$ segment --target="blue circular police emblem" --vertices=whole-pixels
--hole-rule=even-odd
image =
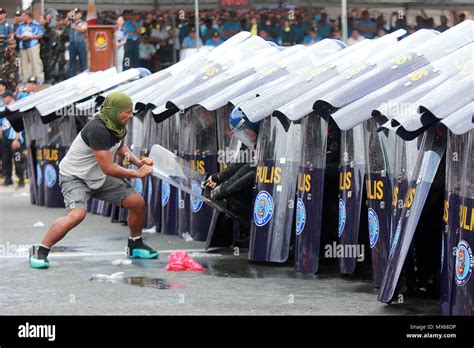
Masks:
[[[162,186],[161,199],[161,203],[162,207],[166,206],[169,200],[170,196],[170,185],[168,182],[164,181],[162,181]]]
[[[141,195],[143,191],[143,181],[141,179],[137,178],[136,180],[135,178],[135,190]]]
[[[254,207],[254,222],[256,226],[260,227],[266,224],[271,218],[273,214],[274,206],[273,200],[271,195],[266,191],[260,191],[256,197]]]
[[[472,273],[472,269],[474,265],[474,260],[472,250],[470,246],[467,241],[461,240],[458,245],[456,255],[455,271],[456,277],[456,284],[459,286],[464,286],[470,279]]]
[[[346,210],[344,201],[341,198],[339,201],[339,218],[338,231],[338,235],[340,238],[342,234],[345,226],[346,218]]]
[[[380,228],[379,230],[379,222],[378,217],[375,211],[371,208],[369,208],[368,213],[368,219],[369,235],[370,247],[373,248],[376,244],[378,240]]]
[[[38,186],[42,184],[42,172],[40,164],[37,164],[36,169],[36,181]]]
[[[300,235],[304,229],[306,220],[306,212],[304,203],[302,199],[298,198],[297,201],[296,222],[296,235]]]
[[[47,164],[45,167],[44,175],[45,177],[45,182],[48,188],[52,188],[55,184],[57,179],[57,174],[55,168],[51,164]]]
[[[195,196],[194,195],[190,195],[190,199],[191,207],[193,212],[196,213],[200,210],[203,204],[203,201]],[[202,194],[202,189],[200,183],[194,180],[192,182],[192,191],[195,192],[200,195]]]
[[[394,236],[393,239],[390,251],[390,256],[394,251],[397,245],[399,237],[401,230],[401,225],[400,221],[397,225],[397,228]]]

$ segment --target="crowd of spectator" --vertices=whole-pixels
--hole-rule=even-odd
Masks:
[[[291,10],[285,9],[276,9],[202,10],[199,14],[199,28],[195,28],[195,17],[193,12],[175,11],[149,11],[145,12],[129,11],[106,11],[97,13],[96,24],[111,24],[116,26],[115,40],[117,52],[117,71],[140,66],[156,71],[168,66],[179,56],[179,50],[197,47],[199,45],[217,46],[233,35],[244,30],[282,46],[290,46],[296,44],[309,45],[326,38],[342,39],[340,17],[331,18],[323,8],[296,8]],[[87,23],[84,12],[77,8],[71,11],[57,11],[49,8],[36,22],[29,11],[16,11],[14,23],[5,21],[6,13],[1,8],[0,19],[0,62],[2,69],[0,78],[11,84],[9,87],[14,89],[18,81],[23,83],[30,77],[34,77],[40,82],[55,82],[74,75],[85,70],[87,66]],[[405,15],[395,12],[388,16],[378,12],[361,9],[352,9],[348,15],[348,45],[353,44],[366,38],[372,39],[401,28],[406,29],[409,33],[422,28],[434,29],[443,31],[465,19],[465,15],[461,13],[455,17],[455,23],[449,23],[446,16],[439,17],[439,25],[435,27],[435,21],[422,10],[410,26]],[[12,57],[19,57],[19,64],[15,63],[18,71],[14,72]]]
[[[199,12],[199,27],[196,29],[194,13],[163,11],[136,12],[132,11],[98,13],[94,24],[111,24],[116,26],[114,39],[117,56],[117,68],[118,72],[135,67],[144,67],[154,72],[172,64],[181,51],[203,45],[217,46],[240,31],[246,31],[282,46],[299,44],[310,45],[326,38],[342,39],[340,18],[331,18],[324,9],[297,8],[291,11],[284,9],[256,9],[232,11],[224,10],[204,10]],[[36,21],[30,11],[16,11],[13,21],[6,21],[7,13],[0,7],[0,109],[6,105],[34,93],[40,84],[58,82],[87,69],[87,20],[82,10],[60,11],[49,9]],[[348,45],[367,39],[376,38],[398,29],[406,29],[408,34],[422,28],[435,29],[442,32],[465,19],[465,15],[454,13],[454,23],[449,23],[446,16],[439,17],[439,25],[422,10],[410,26],[405,15],[395,12],[388,16],[367,10],[355,9],[348,14]],[[12,185],[12,167],[14,162],[20,187],[24,185],[25,167],[25,151],[23,134],[15,132],[7,119],[0,118],[2,129],[0,137],[4,185]]]

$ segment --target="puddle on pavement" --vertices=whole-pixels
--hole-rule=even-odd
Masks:
[[[287,264],[281,265],[276,264],[268,265],[253,263],[245,259],[231,259],[198,259],[198,262],[207,269],[202,274],[220,277],[239,278],[282,278],[313,279],[317,279],[317,275],[299,273],[293,270],[291,266]]]
[[[153,288],[161,290],[170,289],[180,289],[185,288],[184,284],[179,283],[160,278],[154,278],[139,276],[134,276],[132,277],[127,277],[109,278],[105,279],[93,277],[89,279],[92,281],[106,283],[123,283],[136,286],[142,287]]]

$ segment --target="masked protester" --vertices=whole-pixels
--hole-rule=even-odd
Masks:
[[[126,125],[133,115],[132,110],[132,99],[127,95],[120,92],[112,92],[106,98],[100,109],[98,116],[89,121],[77,136],[66,155],[59,165],[60,172],[59,180],[67,212],[67,215],[56,220],[49,229],[41,244],[30,249],[29,265],[33,268],[49,268],[49,262],[47,257],[51,247],[59,241],[73,228],[84,220],[87,210],[87,201],[93,197],[118,205],[128,209],[128,225],[130,229],[130,236],[128,242],[128,257],[149,259],[158,257],[158,253],[144,243],[141,236],[145,215],[145,205],[143,197],[138,193],[126,179],[133,178],[143,178],[152,173],[153,160],[146,158],[140,160],[133,154],[124,142],[124,138],[127,133]],[[126,158],[139,169],[126,169],[113,162],[115,155]]]

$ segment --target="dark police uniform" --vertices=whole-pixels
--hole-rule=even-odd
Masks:
[[[227,209],[242,217],[242,221],[250,221],[252,214],[253,186],[255,179],[256,167],[246,163],[230,164],[228,168],[219,173],[212,175],[211,178],[218,186],[212,192],[215,199],[219,200],[226,199],[227,205]],[[230,229],[234,232],[232,234],[233,244],[235,245],[244,241],[249,237],[249,227],[221,215],[218,221],[216,229],[220,232]],[[228,238],[231,236],[225,236]]]

